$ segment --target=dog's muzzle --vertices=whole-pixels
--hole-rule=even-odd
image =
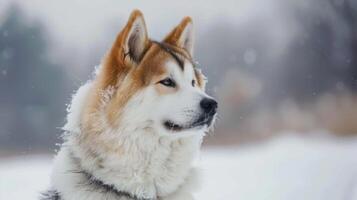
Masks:
[[[200,103],[201,113],[197,119],[192,123],[188,125],[180,125],[175,123],[171,121],[166,121],[165,120],[164,125],[168,130],[175,131],[179,131],[187,129],[198,128],[206,126],[209,127],[212,123],[215,116],[217,112],[218,104],[214,99],[210,98],[205,98],[200,101]]]

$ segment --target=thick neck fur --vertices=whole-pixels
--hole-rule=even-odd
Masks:
[[[72,107],[68,119],[69,123],[64,127],[68,132],[66,136],[66,142],[64,143],[55,160],[52,181],[53,188],[59,192],[64,200],[99,199],[126,199],[126,197],[120,197],[113,193],[104,193],[87,183],[87,177],[81,171],[89,172],[92,176],[106,184],[114,186],[116,190],[127,192],[140,198],[155,199],[188,199],[192,198],[190,192],[186,191],[188,187],[192,189],[192,180],[194,177],[193,161],[197,155],[202,139],[203,133],[197,133],[181,137],[173,137],[160,135],[153,130],[148,128],[144,125],[136,127],[128,127],[123,131],[116,132],[114,130],[99,134],[97,140],[88,143],[83,138],[84,133],[81,133],[77,119],[80,115],[76,113],[81,111],[80,106],[74,106],[76,103],[80,105],[81,99],[85,99],[86,92],[90,91],[90,83],[80,89],[75,96],[72,102]],[[180,194],[184,189],[187,194]],[[103,141],[112,141],[104,144]],[[121,147],[116,150],[115,147]],[[105,139],[99,137],[105,137]]]

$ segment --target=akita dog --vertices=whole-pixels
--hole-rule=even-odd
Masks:
[[[140,11],[134,10],[131,15],[125,27],[119,34],[110,50],[102,62],[93,80],[82,86],[73,97],[67,118],[67,123],[64,127],[64,142],[54,161],[54,165],[51,181],[51,189],[42,195],[42,199],[71,200],[184,200],[194,199],[192,193],[196,185],[197,173],[193,162],[199,150],[203,136],[214,122],[218,103],[204,92],[205,84],[205,78],[192,60],[193,44],[193,25],[190,17],[185,17],[179,25],[170,32],[162,42],[157,42],[149,39],[143,15]]]

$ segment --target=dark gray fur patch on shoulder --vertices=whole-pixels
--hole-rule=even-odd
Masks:
[[[61,197],[59,192],[55,190],[49,190],[47,191],[42,193],[40,197],[40,200],[61,200]]]

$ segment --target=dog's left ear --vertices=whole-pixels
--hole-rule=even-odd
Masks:
[[[193,56],[194,37],[194,33],[192,20],[191,18],[187,16],[182,20],[178,26],[177,26],[165,37],[164,42],[174,45],[184,49],[192,56]]]

